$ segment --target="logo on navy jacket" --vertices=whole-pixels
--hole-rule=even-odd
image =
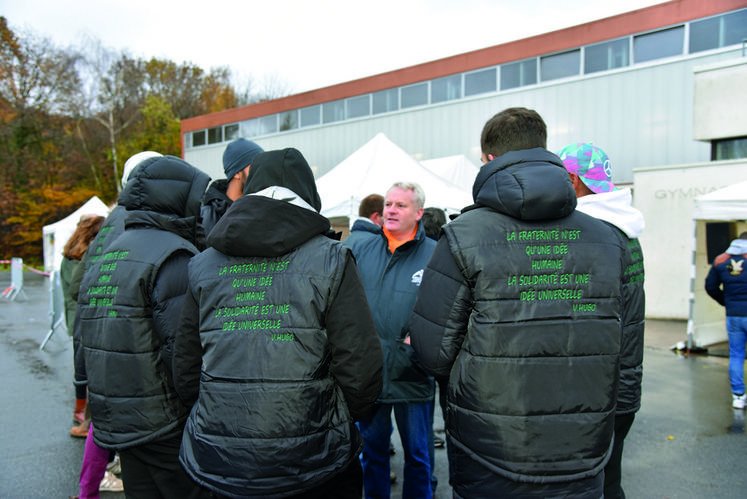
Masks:
[[[730,259],[730,263],[728,263],[726,267],[729,272],[731,276],[738,276],[742,274],[744,260],[735,261],[734,259]],[[414,280],[414,275],[413,278]]]
[[[421,269],[420,270],[416,272],[412,275],[411,282],[417,285],[419,287],[422,281],[424,271],[425,270]]]

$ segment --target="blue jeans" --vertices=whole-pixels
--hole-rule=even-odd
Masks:
[[[730,355],[729,368],[729,375],[731,387],[734,394],[745,394],[744,375],[745,351],[747,340],[747,317],[727,316],[726,322],[729,344]]]
[[[364,447],[361,457],[363,472],[364,495],[368,499],[389,499],[391,491],[389,443],[392,430],[391,413],[393,409],[403,447],[405,460],[402,499],[431,499],[431,459],[429,451],[429,444],[432,439],[432,420],[433,402],[423,403],[377,404],[375,411],[370,418],[359,422],[359,427],[364,439]]]

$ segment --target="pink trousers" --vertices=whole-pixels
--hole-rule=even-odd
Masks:
[[[103,449],[96,444],[93,438],[93,425],[91,425],[86,440],[80,476],[80,499],[99,499],[99,486],[105,474],[109,459],[110,451]]]

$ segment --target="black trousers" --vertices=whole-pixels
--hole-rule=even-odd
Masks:
[[[145,444],[120,451],[120,457],[125,496],[134,499],[206,499],[210,497],[209,492],[191,479],[184,470],[178,460],[178,455],[181,442],[181,434],[178,437]]]
[[[615,420],[615,429],[613,449],[610,459],[607,464],[604,471],[604,499],[624,499],[625,495],[621,485],[621,464],[624,441],[633,423],[635,416],[635,412],[630,414],[616,415]]]

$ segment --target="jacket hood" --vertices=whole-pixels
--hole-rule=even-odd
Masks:
[[[620,189],[620,190],[584,196],[578,199],[577,210],[593,217],[607,222],[615,226],[626,234],[631,239],[638,238],[645,227],[645,221],[642,213],[632,206],[632,195],[630,189]]]
[[[273,186],[285,187],[302,199],[318,213],[321,208],[321,202],[312,171],[302,154],[294,148],[264,152],[255,156],[248,174],[243,194],[252,194]]]
[[[364,217],[358,217],[354,222],[351,228],[351,232],[354,231],[362,231],[369,232],[375,234],[382,234],[382,227],[373,222],[369,219]]]
[[[522,220],[545,220],[561,218],[571,214],[576,206],[576,198],[574,189],[563,163],[556,155],[543,148],[535,148],[509,152],[482,166],[473,185],[473,198],[476,205],[489,207],[503,214]]]
[[[136,210],[152,212],[168,215],[173,215],[179,218],[199,216],[201,199],[210,180],[209,176],[183,160],[173,156],[163,156],[144,160],[138,165],[130,176],[125,188],[119,195],[118,204],[123,206],[129,211]]]
[[[747,240],[741,239],[736,239],[731,242],[729,247],[726,251],[727,254],[732,255],[740,255],[747,254]]]
[[[313,237],[330,232],[330,224],[328,220],[313,209],[306,201],[289,189],[273,186],[255,194],[243,196],[235,201],[209,234],[206,244],[227,255],[245,257],[251,256],[272,257],[284,255]]]
[[[186,240],[194,245],[197,249],[201,251],[205,249],[205,239],[204,230],[197,217],[181,217],[153,212],[136,210],[132,210],[125,213],[124,225],[126,230],[141,228],[152,228],[165,231],[170,232]]]

